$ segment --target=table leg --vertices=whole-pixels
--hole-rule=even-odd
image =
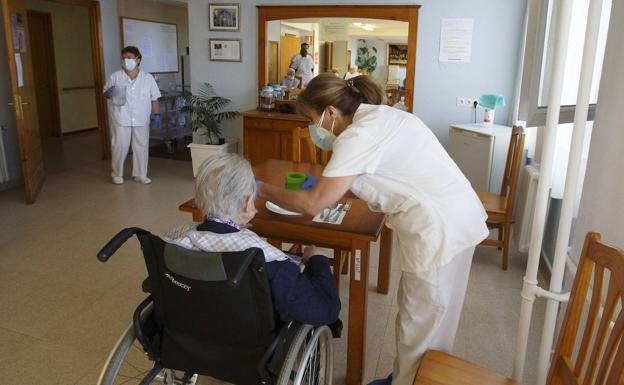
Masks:
[[[349,292],[349,310],[348,331],[347,366],[346,385],[361,385],[363,377],[363,373],[365,362],[366,319],[367,298],[368,286],[368,264],[370,243],[368,241],[354,240],[352,246],[350,259],[351,259],[350,289]]]
[[[389,290],[389,286],[391,266],[392,249],[393,241],[393,231],[386,226],[384,226],[381,232],[380,243],[378,275],[377,280],[377,292],[383,294],[388,294]]]

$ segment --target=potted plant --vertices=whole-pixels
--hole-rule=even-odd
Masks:
[[[193,137],[193,143],[188,145],[191,151],[194,175],[196,175],[198,168],[204,160],[214,153],[223,152],[237,152],[238,139],[225,141],[221,128],[221,122],[234,119],[237,115],[238,111],[224,111],[224,109],[232,100],[216,95],[213,86],[208,83],[203,83],[198,90],[196,95],[187,92],[184,96],[185,105],[182,110],[191,114]]]
[[[358,47],[357,54],[356,65],[360,68],[364,70],[363,73],[372,74],[375,70],[377,66],[377,48],[373,46],[369,50],[369,48],[366,44],[366,40],[362,39],[357,39],[363,46]]]

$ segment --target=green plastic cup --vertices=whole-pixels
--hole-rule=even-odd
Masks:
[[[301,189],[301,185],[305,182],[306,177],[305,173],[297,172],[288,172],[286,176],[286,189],[293,190],[297,190]]]

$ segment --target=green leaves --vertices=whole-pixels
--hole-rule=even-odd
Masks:
[[[358,39],[359,42],[365,45],[358,47],[357,54],[356,65],[361,68],[365,68],[370,75],[376,69],[377,65],[377,59],[376,55],[378,52],[377,48],[373,46],[369,48],[366,44],[366,40],[362,39]]]
[[[227,120],[231,120],[235,118],[238,112],[236,111],[222,111],[232,100],[221,97],[216,94],[212,85],[204,82],[198,90],[196,96],[186,91],[183,95],[187,105],[183,107],[183,111],[190,112],[192,117],[194,131],[201,127],[207,127],[209,135],[213,135],[220,139],[223,136],[220,128],[220,122]]]

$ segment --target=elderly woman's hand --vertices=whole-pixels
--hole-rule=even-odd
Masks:
[[[303,248],[302,262],[307,263],[310,258],[315,255],[319,255],[319,249],[315,246],[307,246]]]

